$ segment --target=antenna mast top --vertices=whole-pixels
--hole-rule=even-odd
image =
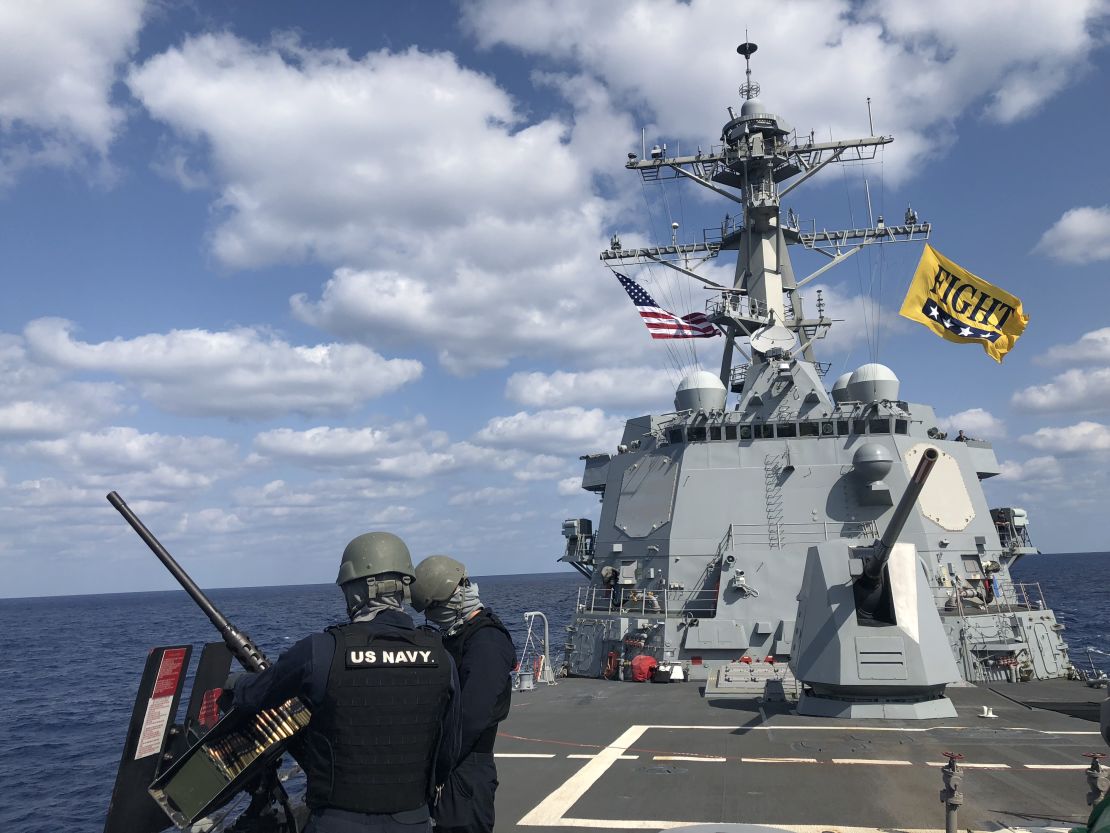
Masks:
[[[755,43],[746,41],[737,47],[737,53],[743,55],[745,59],[746,68],[745,72],[746,76],[746,81],[739,89],[740,95],[746,100],[752,99],[759,95],[760,87],[758,83],[754,83],[751,79],[750,58],[753,53],[757,51],[758,47]]]

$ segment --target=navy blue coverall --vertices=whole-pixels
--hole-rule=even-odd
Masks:
[[[494,626],[476,627],[477,622],[467,622],[459,634],[444,638],[444,645],[456,661],[462,690],[461,751],[459,763],[448,778],[434,812],[437,833],[488,833],[494,829],[494,796],[498,785],[493,749],[497,726],[511,691],[511,675],[515,660],[515,647],[507,633]],[[486,616],[490,611],[484,607],[478,616]]]

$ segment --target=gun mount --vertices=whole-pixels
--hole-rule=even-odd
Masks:
[[[918,499],[931,472],[939,457],[938,451],[930,446],[925,451],[892,515],[890,520],[883,534],[873,546],[870,555],[864,559],[864,578],[874,581],[881,580],[882,572],[890,557],[892,551],[900,536],[911,511]]]
[[[165,827],[164,820],[152,818],[149,806],[150,799],[182,830],[246,791],[251,794],[251,803],[240,818],[246,826],[259,825],[264,818],[273,830],[296,833],[298,826],[293,807],[277,773],[280,757],[312,719],[310,709],[299,697],[252,715],[233,708],[220,719],[218,706],[221,683],[231,664],[226,652],[221,662],[215,658],[207,672],[198,667],[197,677],[208,677],[204,694],[211,725],[195,726],[204,733],[189,747],[169,754],[149,755],[151,763],[138,771],[131,765],[134,743],[130,735],[124,750],[105,833],[152,833]],[[250,672],[262,672],[271,665],[263,653],[248,636],[235,628],[114,490],[106,497],[197,604],[220,633],[229,652]],[[172,702],[166,710],[161,733],[169,734],[168,721],[176,711],[179,681]],[[154,685],[153,681],[141,684],[137,713]],[[183,677],[180,666],[188,663],[188,651],[183,648],[176,660],[178,671],[175,680]],[[162,750],[168,746],[164,737],[153,749]],[[180,737],[184,733],[175,726],[173,733]],[[145,790],[146,795],[139,792],[140,778]],[[219,643],[213,643],[205,649],[219,648]]]

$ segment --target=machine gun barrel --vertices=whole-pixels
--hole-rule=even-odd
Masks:
[[[912,509],[916,503],[925,484],[939,456],[938,450],[928,446],[919,462],[882,536],[874,545],[871,556],[865,561],[864,572],[870,580],[878,580],[894,546],[897,542]]]
[[[112,490],[106,498],[120,513],[206,615],[221,634],[226,644],[246,670],[254,672],[265,670],[270,664],[263,653],[248,636],[240,632],[218,609],[116,492]]]

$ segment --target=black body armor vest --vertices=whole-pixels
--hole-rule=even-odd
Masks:
[[[489,608],[483,608],[478,614],[464,624],[457,633],[447,636],[443,640],[443,645],[451,654],[460,670],[461,675],[469,640],[480,630],[487,627],[493,627],[502,632],[512,646],[512,636],[500,619]],[[491,718],[491,725],[481,734],[472,752],[493,752],[498,724],[509,715],[512,686],[511,677],[506,676],[503,687],[498,695]]]
[[[309,783],[305,802],[312,808],[331,807],[361,813],[388,814],[417,809],[427,803],[432,789],[432,772],[451,686],[451,662],[438,636],[422,631],[391,630],[384,633],[372,623],[354,623],[330,628],[336,644],[324,703],[314,709],[309,727],[303,766]]]

